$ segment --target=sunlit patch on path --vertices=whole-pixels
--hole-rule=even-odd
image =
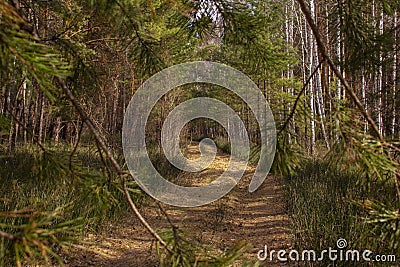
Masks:
[[[266,245],[272,250],[291,249],[293,239],[291,235],[289,218],[286,212],[285,190],[281,179],[270,175],[261,187],[253,193],[248,193],[248,186],[255,168],[249,165],[244,176],[230,193],[221,199],[208,205],[194,208],[182,208],[161,204],[175,225],[191,234],[194,239],[222,252],[239,241],[244,240],[252,244],[254,248],[245,254],[245,260],[256,260],[258,251]],[[150,236],[136,218],[129,214],[116,223],[106,225],[102,233],[86,237],[86,241],[93,243],[81,246],[74,253],[67,266],[111,266],[115,267],[130,266],[158,266],[155,245]],[[197,173],[184,173],[176,178],[181,185],[200,186],[212,182],[225,170],[229,162],[229,155],[219,151],[213,163],[204,171]],[[154,228],[159,229],[168,228],[169,224],[154,201],[150,199],[141,206],[141,211],[144,216]],[[188,145],[187,157],[193,159],[200,156],[197,144]],[[285,264],[265,262],[260,266],[285,266]]]

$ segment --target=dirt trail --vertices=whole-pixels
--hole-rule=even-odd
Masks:
[[[163,209],[167,212],[174,225],[184,229],[196,239],[222,252],[239,241],[244,240],[249,242],[255,247],[245,255],[246,260],[256,260],[258,251],[267,245],[270,250],[290,249],[293,241],[290,230],[290,223],[285,208],[285,192],[281,180],[270,175],[260,188],[254,193],[248,193],[248,185],[254,172],[254,167],[248,167],[244,176],[233,190],[223,198],[208,205],[195,208],[181,208],[162,204]],[[115,267],[130,266],[158,266],[154,241],[137,219],[132,215],[128,215],[116,223],[106,224],[101,234],[89,235],[84,240],[92,244],[79,246],[73,252],[67,263],[67,266],[111,266]],[[218,152],[217,156],[209,168],[199,173],[186,173],[177,178],[177,182],[182,181],[193,181],[190,185],[199,185],[208,183],[217,178],[224,170],[228,164],[229,155]],[[169,228],[169,224],[154,201],[150,199],[141,206],[141,211],[144,216],[155,229]],[[188,150],[189,158],[199,157],[198,146],[190,145]],[[264,262],[260,266],[286,266],[285,264],[279,263]]]

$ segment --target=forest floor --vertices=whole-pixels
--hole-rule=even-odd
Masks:
[[[270,175],[260,188],[253,193],[248,193],[248,185],[254,172],[254,167],[248,166],[245,174],[234,189],[223,198],[208,205],[194,208],[182,208],[161,204],[173,224],[189,233],[192,238],[220,252],[224,251],[239,241],[248,241],[253,247],[242,258],[247,261],[257,261],[257,251],[262,250],[266,244],[269,250],[292,249],[293,238],[290,228],[290,220],[286,212],[285,190],[282,179]],[[115,267],[136,266],[158,266],[156,246],[154,240],[133,214],[126,213],[119,221],[106,223],[101,231],[96,234],[89,234],[84,237],[84,244],[76,246],[71,252],[66,262],[66,266],[111,266]],[[179,177],[179,181],[196,181],[196,185],[209,183],[221,174],[228,164],[229,155],[219,151],[212,165],[207,169],[198,173],[186,173]],[[153,228],[159,230],[170,227],[169,223],[154,200],[147,198],[141,206],[141,212]],[[194,158],[199,157],[198,145],[193,144],[188,147],[189,157]],[[288,266],[281,263],[264,262],[260,266]]]

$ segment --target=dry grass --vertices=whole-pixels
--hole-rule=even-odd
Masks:
[[[255,169],[249,165],[244,176],[230,193],[221,199],[205,206],[193,208],[182,208],[161,204],[163,208],[168,214],[173,224],[187,232],[194,239],[221,253],[239,241],[244,240],[252,244],[254,248],[246,253],[241,261],[257,261],[257,251],[267,245],[272,249],[291,249],[293,238],[291,234],[289,218],[286,213],[285,191],[281,179],[270,176],[255,193],[249,193],[247,188]],[[154,242],[150,238],[146,231],[132,215],[129,214],[115,224],[107,224],[100,233],[90,235],[85,238],[90,243],[75,249],[67,266],[85,266],[89,265],[102,266],[158,266],[157,255]],[[190,182],[193,185],[201,185],[215,180],[226,168],[230,156],[219,151],[214,162],[204,171],[197,173],[183,173],[178,179]],[[151,225],[159,230],[170,227],[165,217],[152,199],[148,199],[141,207],[142,212]],[[188,157],[194,159],[200,155],[196,146],[192,144],[188,148]],[[268,266],[280,265],[277,263],[268,263]]]

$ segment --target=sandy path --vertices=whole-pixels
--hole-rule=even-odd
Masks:
[[[293,240],[290,230],[290,222],[285,210],[285,192],[281,180],[270,175],[261,187],[255,193],[249,193],[247,188],[255,168],[248,167],[244,176],[233,190],[223,198],[208,205],[195,208],[182,208],[161,204],[168,214],[174,225],[189,232],[195,239],[220,251],[224,251],[239,241],[244,240],[251,243],[254,248],[244,255],[247,260],[257,260],[257,252],[266,245],[271,249],[289,249]],[[144,228],[134,216],[129,214],[119,221],[115,223],[105,225],[102,233],[87,236],[84,240],[92,243],[77,247],[67,262],[67,266],[112,266],[116,267],[123,266],[158,266],[154,241]],[[176,178],[180,181],[192,181],[190,185],[198,185],[210,182],[220,175],[228,164],[229,156],[219,152],[212,165],[205,171],[196,174],[188,173]],[[153,200],[149,199],[141,206],[141,211],[144,216],[155,229],[162,229],[170,226]],[[193,158],[199,156],[197,146],[191,145],[189,149],[189,157]],[[260,266],[286,266],[285,264],[279,263],[263,262]]]

